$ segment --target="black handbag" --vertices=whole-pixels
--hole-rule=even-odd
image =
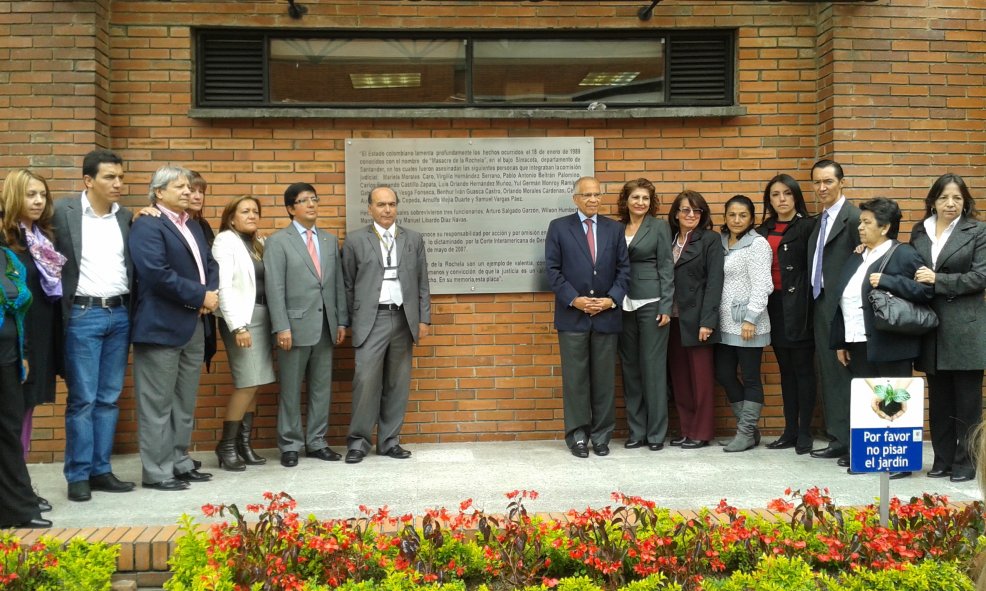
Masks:
[[[915,336],[922,335],[937,327],[939,323],[937,315],[930,307],[911,302],[884,289],[873,288],[867,296],[874,313],[874,325],[877,330],[898,334]],[[899,244],[893,245],[885,257],[877,272],[882,274],[885,267]]]

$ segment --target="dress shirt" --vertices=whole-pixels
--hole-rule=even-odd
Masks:
[[[815,277],[818,259],[817,252],[823,249],[832,230],[834,221],[840,212],[847,199],[841,194],[839,198],[830,208],[823,210],[828,213],[825,236],[819,233],[818,240],[816,244],[816,256],[813,257],[812,264],[812,268],[810,277]],[[824,274],[820,274],[821,288],[824,288],[825,284]]]
[[[843,315],[845,334],[845,341],[848,343],[867,342],[862,305],[870,305],[862,300],[862,288],[865,281],[869,281],[869,267],[887,253],[893,244],[893,240],[887,240],[873,250],[867,249],[862,256],[863,260],[847,284],[840,301],[840,305]]]
[[[384,234],[389,234],[392,246],[390,253],[391,259],[391,266],[396,270],[398,263],[398,250],[396,240],[396,223],[391,225],[387,230],[375,222],[373,224],[379,242],[381,253],[381,262],[386,269],[387,254],[388,250],[383,239]],[[400,294],[401,287],[399,279],[388,280],[384,279],[381,287],[379,301],[380,304],[397,304],[394,294]]]
[[[292,220],[292,223],[300,234],[302,242],[307,252],[308,237],[307,233],[309,229],[304,226],[295,220]],[[313,232],[312,237],[319,260],[321,260],[320,243],[317,229],[314,225],[311,230]]]
[[[84,190],[81,199],[82,248],[79,265],[79,279],[75,295],[95,297],[113,297],[129,293],[123,236],[116,215],[120,207],[118,203],[113,203],[109,213],[102,215],[95,214]]]
[[[957,224],[962,218],[962,216],[957,217],[944,231],[939,239],[936,235],[937,231],[937,215],[933,215],[923,221],[923,224],[931,243],[932,270],[937,266],[937,258],[948,240]]]
[[[191,252],[196,263],[202,285],[206,285],[206,279],[204,267],[199,248],[194,235],[187,226],[189,216],[185,211],[179,212],[175,212],[163,206],[159,203],[155,205],[164,215],[164,216],[176,226],[187,244]]]

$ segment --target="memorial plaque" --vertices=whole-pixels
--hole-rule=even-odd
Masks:
[[[422,233],[426,242],[432,293],[496,293],[549,291],[544,271],[544,240],[548,224],[553,219],[575,211],[571,186],[580,177],[594,175],[594,138],[568,138],[381,139],[350,139],[346,146],[346,224],[350,230],[370,223],[367,194],[377,184],[388,184],[396,190],[399,197],[397,222]]]

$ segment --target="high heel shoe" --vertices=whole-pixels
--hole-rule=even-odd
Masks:
[[[236,452],[246,465],[261,465],[266,463],[266,458],[258,455],[252,448],[251,442],[253,425],[254,413],[248,412],[243,416],[237,436],[236,441]]]
[[[228,471],[245,471],[246,465],[238,455],[236,445],[236,438],[241,425],[241,421],[224,421],[222,437],[217,446],[215,451],[220,469],[221,468]]]

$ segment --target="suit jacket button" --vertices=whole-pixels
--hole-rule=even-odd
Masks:
[[[591,290],[589,291],[590,295],[594,295],[594,290]]]
[[[594,270],[593,273],[594,277],[595,276],[597,275],[597,271]]]
[[[322,309],[320,308],[316,311],[321,312],[322,312]]]

